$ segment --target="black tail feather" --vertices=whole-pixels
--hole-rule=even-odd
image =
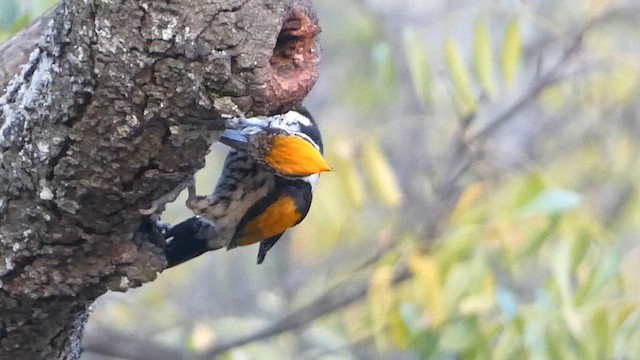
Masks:
[[[258,256],[257,261],[258,264],[262,264],[264,260],[267,253],[280,238],[283,234],[284,233],[282,233],[262,241],[261,240],[260,244]]]
[[[170,228],[166,233],[166,239],[172,238],[166,245],[165,253],[168,264],[167,268],[173,267],[198,256],[210,250],[206,237],[204,236],[206,228],[212,225],[203,221],[197,217],[192,217]]]

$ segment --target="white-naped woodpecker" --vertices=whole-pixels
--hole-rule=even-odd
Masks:
[[[196,215],[168,229],[165,235],[168,240],[166,247],[166,255],[169,267],[177,265],[206,252],[224,247],[230,249],[260,242],[257,264],[262,263],[268,250],[276,243],[286,230],[302,221],[309,211],[314,191],[320,172],[332,170],[323,157],[323,145],[319,129],[309,112],[304,107],[284,113],[264,118],[239,118],[228,120],[227,127],[220,136],[220,141],[232,148],[226,158],[221,176],[212,195],[196,196],[194,186],[190,187],[187,205]]]

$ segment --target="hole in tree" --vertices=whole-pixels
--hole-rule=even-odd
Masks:
[[[317,25],[302,11],[296,10],[292,10],[287,18],[284,22],[278,35],[270,62],[276,76],[280,77],[289,78],[297,75],[297,73],[305,71],[309,64],[316,61],[316,36],[319,30]]]

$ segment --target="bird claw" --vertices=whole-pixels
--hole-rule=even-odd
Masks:
[[[167,237],[167,234],[172,227],[170,223],[160,220],[156,220],[155,225],[156,227],[165,238]]]
[[[196,190],[195,185],[196,184],[192,183],[187,187],[188,191],[188,200],[186,201],[190,202],[195,201],[197,196],[196,194]]]
[[[179,195],[183,188],[177,186],[177,188],[162,196],[152,202],[150,207],[146,209],[139,209],[138,211],[143,215],[149,216],[159,211],[163,210],[167,203],[174,201]],[[191,199],[192,193],[195,197],[195,181],[193,175],[190,180],[188,180],[189,196]],[[187,203],[189,203],[189,199]]]

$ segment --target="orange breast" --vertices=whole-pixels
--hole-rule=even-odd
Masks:
[[[237,239],[237,245],[242,246],[249,245],[269,238],[284,232],[289,228],[295,225],[300,219],[301,215],[298,210],[295,201],[291,196],[285,195],[280,198],[272,204],[262,213],[254,219],[248,222],[244,228],[240,230],[239,236]]]

